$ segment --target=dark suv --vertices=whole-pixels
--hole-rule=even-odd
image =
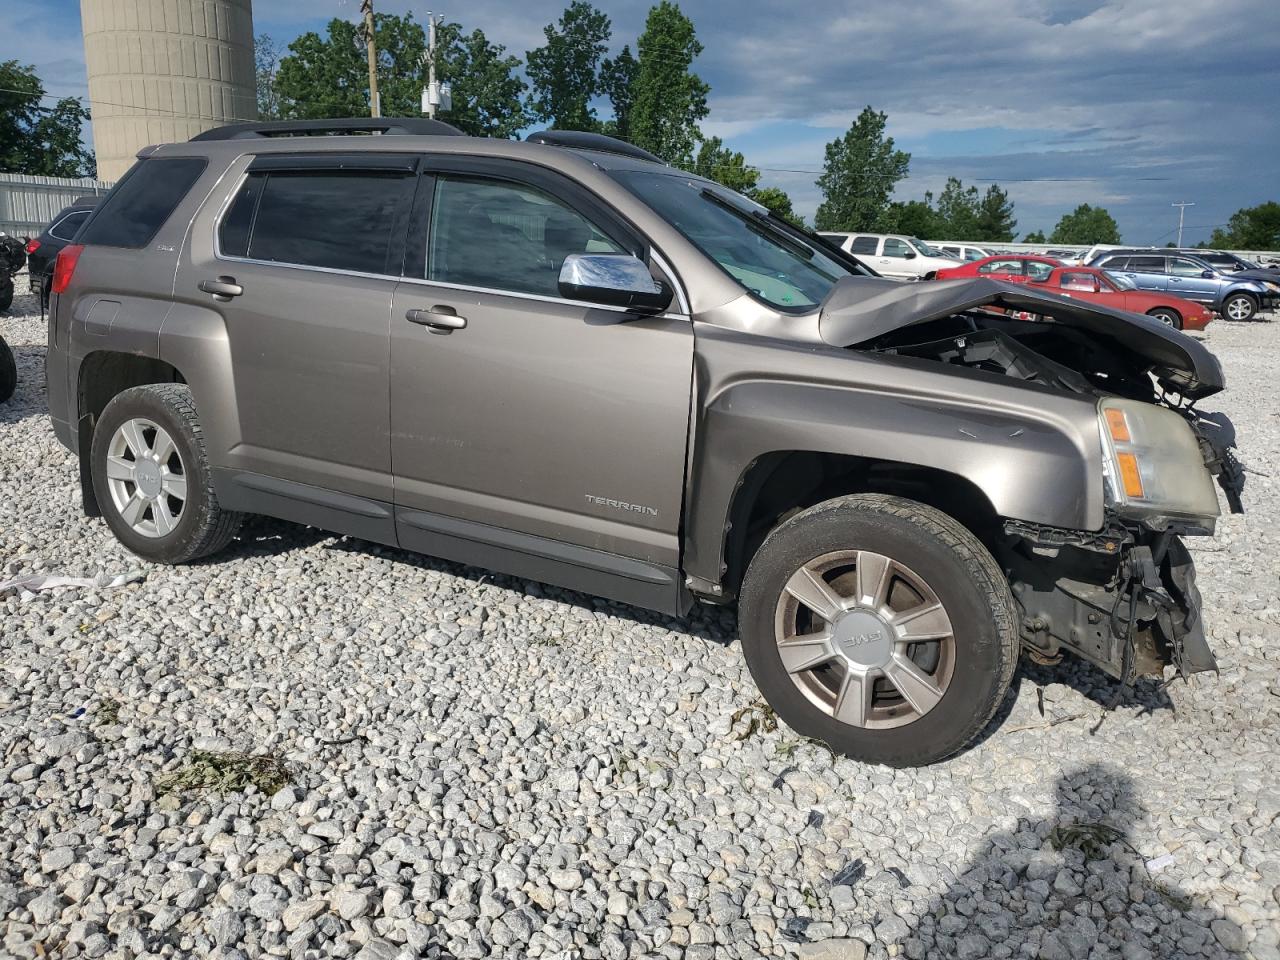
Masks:
[[[1132,281],[1138,289],[1165,292],[1206,305],[1228,319],[1240,321],[1251,320],[1259,310],[1270,310],[1280,301],[1280,283],[1243,277],[1233,272],[1223,272],[1197,256],[1160,250],[1107,250],[1094,257],[1091,264],[1113,273],[1120,274]]]
[[[1195,402],[1224,388],[1221,366],[1203,346],[1157,321],[984,278],[908,285],[877,277],[848,255],[745,198],[608,137],[548,132],[523,143],[470,138],[432,120],[243,124],[146,151],[57,260],[49,334],[48,397],[56,435],[79,457],[84,507],[138,555],[179,564],[226,547],[245,513],[267,514],[680,615],[696,603],[737,603],[743,653],[763,695],[789,725],[854,757],[895,764],[928,763],[962,748],[988,723],[1008,687],[1021,646],[1045,663],[1069,649],[1120,679],[1213,669],[1185,535],[1210,535],[1219,512],[1214,475],[1238,510],[1241,480],[1227,420],[1198,413]]]
[[[28,256],[28,275],[31,292],[40,292],[42,307],[47,305],[55,260],[61,249],[74,240],[76,234],[99,201],[97,197],[90,196],[77,199],[74,204],[61,210],[37,237],[28,240],[25,248]]]

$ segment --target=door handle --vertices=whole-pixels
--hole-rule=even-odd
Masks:
[[[410,322],[425,326],[434,333],[448,334],[455,330],[464,329],[467,325],[466,318],[458,315],[452,307],[436,305],[428,309],[409,309],[406,313],[406,319]]]
[[[215,280],[203,280],[197,286],[203,292],[211,294],[216,301],[223,302],[228,302],[234,297],[242,295],[243,287],[236,282],[234,277],[220,276]]]

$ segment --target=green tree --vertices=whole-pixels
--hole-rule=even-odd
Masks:
[[[893,231],[916,237],[923,240],[938,239],[947,239],[945,225],[932,204],[932,193],[926,192],[925,199],[892,203],[889,218]]]
[[[1095,208],[1086,203],[1080,205],[1072,212],[1063,216],[1055,227],[1048,241],[1057,244],[1089,245],[1121,242],[1118,226],[1107,210],[1100,207]]]
[[[1240,209],[1230,217],[1225,229],[1219,227],[1213,231],[1209,243],[1209,247],[1248,250],[1280,250],[1280,203],[1269,201],[1253,207]]]
[[[614,58],[604,60],[601,65],[599,89],[610,101],[614,117],[604,124],[604,133],[626,140],[630,140],[630,124],[636,78],[638,70],[638,62],[632,54],[629,45],[624,45],[622,51]]]
[[[45,106],[45,90],[33,67],[11,60],[0,63],[0,172],[61,177],[94,176],[96,169],[93,153],[81,142],[82,125],[89,119],[89,113],[77,98],[62,98],[49,108]]]
[[[599,69],[611,32],[610,18],[584,0],[572,0],[561,16],[558,24],[549,24],[544,29],[546,44],[526,54],[527,72],[531,89],[528,105],[532,119],[549,122],[554,129],[595,131],[600,127],[590,102],[600,89]]]
[[[775,215],[788,221],[798,227],[804,228],[805,224],[803,218],[794,211],[791,199],[783,190],[777,187],[762,187],[751,190],[750,197],[768,209]]]
[[[867,105],[846,134],[826,146],[823,172],[816,182],[825,197],[817,210],[815,221],[816,229],[838,231],[871,230],[883,226],[891,214],[890,199],[895,185],[907,175],[911,154],[895,149],[893,138],[885,136],[887,115]]]
[[[709,114],[706,100],[710,87],[690,70],[692,63],[704,48],[697,39],[693,24],[671,0],[662,0],[650,9],[644,30],[638,41],[638,59],[630,115],[631,141],[673,164],[686,167],[692,162],[695,147],[701,138],[697,124]]]
[[[1014,239],[1017,222],[1013,215],[1014,208],[1005,191],[996,184],[991,184],[978,204],[977,217],[977,239],[983,241],[1009,242]]]
[[[730,189],[743,194],[750,194],[759,181],[759,171],[746,163],[744,154],[726,148],[718,136],[703,141],[692,166],[692,172],[698,175],[719,182]]]
[[[1024,236],[1021,242],[1026,243],[1033,243],[1044,244],[1048,242],[1043,231],[1033,231]]]
[[[329,22],[324,38],[314,32],[306,32],[289,44],[289,54],[281,59],[276,76],[276,90],[280,99],[280,112],[283,117],[309,119],[368,115],[370,111],[366,46],[361,26],[336,17]],[[410,16],[376,14],[374,30],[378,56],[378,82],[383,116],[417,116],[421,114],[422,60],[426,43],[424,28]]]
[[[490,43],[479,28],[464,36],[460,24],[449,22],[437,27],[437,76],[439,81],[451,83],[451,110],[441,112],[440,117],[472,136],[512,139],[529,123],[522,98],[527,86],[517,74],[521,62],[518,57],[506,55],[503,45]]]
[[[283,53],[282,49],[270,35],[264,33],[257,36],[254,45],[255,61],[257,113],[260,120],[274,120],[281,118],[281,99],[276,84],[276,79]]]
[[[947,236],[934,239],[968,240],[980,240],[978,228],[978,211],[980,200],[978,188],[974,186],[965,187],[959,178],[949,177],[937,203],[937,215],[940,229]]]

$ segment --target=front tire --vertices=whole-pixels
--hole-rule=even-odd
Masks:
[[[1162,307],[1155,308],[1147,312],[1147,316],[1154,318],[1176,329],[1180,330],[1184,327],[1181,315],[1176,311],[1170,308]]]
[[[767,703],[799,734],[826,742],[835,750],[854,759],[897,766],[923,765],[943,759],[966,747],[990,721],[1010,684],[1020,646],[1013,601],[1001,569],[976,537],[951,517],[921,503],[883,495],[854,495],[827,501],[800,513],[778,526],[757,550],[744,579],[740,603],[740,636],[747,664]]]
[[[204,440],[189,388],[182,383],[140,385],[123,391],[107,404],[93,432],[90,468],[96,499],[110,528],[120,542],[137,555],[155,562],[177,565],[215,553],[227,545],[240,525],[241,515],[221,508],[213,489]]]
[[[1258,304],[1249,294],[1240,293],[1229,296],[1223,303],[1222,312],[1225,318],[1235,321],[1248,321],[1253,319],[1257,312]]]

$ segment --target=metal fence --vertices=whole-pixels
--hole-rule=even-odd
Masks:
[[[40,233],[59,211],[81,197],[103,195],[112,187],[112,183],[85,178],[79,179],[0,173],[0,232],[14,236],[34,236]]]

